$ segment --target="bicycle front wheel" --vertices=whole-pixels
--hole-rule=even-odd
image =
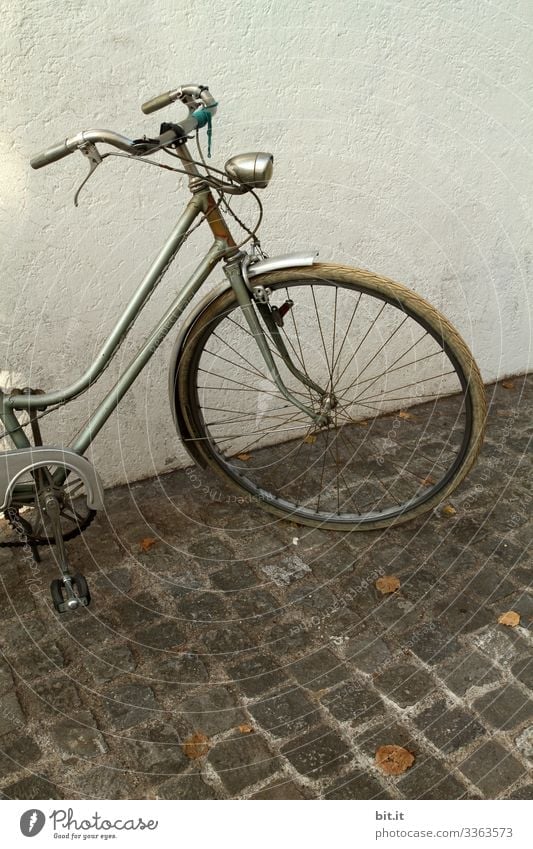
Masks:
[[[263,507],[295,522],[337,530],[375,529],[412,518],[432,508],[453,491],[474,463],[482,442],[486,410],[484,389],[479,371],[465,343],[451,324],[422,298],[401,285],[371,273],[337,265],[319,264],[309,267],[271,272],[253,280],[271,291],[270,302],[284,313],[281,335],[294,365],[315,385],[309,387],[290,371],[270,335],[267,340],[285,385],[296,398],[319,414],[327,410],[329,420],[320,426],[281,395],[268,370],[231,289],[218,296],[196,320],[188,334],[176,370],[177,404],[204,462]]]

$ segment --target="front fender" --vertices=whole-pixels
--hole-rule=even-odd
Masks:
[[[192,328],[202,312],[218,297],[227,290],[228,286],[226,282],[220,284],[208,293],[191,312],[179,331],[171,354],[169,368],[169,397],[171,409],[176,429],[190,457],[200,466],[205,467],[205,462],[196,448],[194,441],[187,425],[181,414],[179,400],[177,396],[176,377],[184,344]],[[280,269],[305,266],[307,267],[317,262],[318,252],[308,250],[270,257],[251,263],[247,254],[243,262],[243,275],[247,283],[260,275]]]

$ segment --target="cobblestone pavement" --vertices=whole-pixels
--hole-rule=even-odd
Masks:
[[[20,551],[0,550],[0,647],[0,789],[5,798],[206,798],[302,799],[533,798],[532,601],[527,547],[531,539],[531,454],[526,454],[533,407],[533,378],[488,387],[491,420],[481,461],[450,502],[454,507],[385,532],[340,535],[298,527],[236,502],[214,477],[189,469],[108,492],[106,516],[100,516],[83,537],[68,545],[72,560],[88,577],[94,599],[90,608],[59,617],[51,607],[48,585],[56,570],[47,550],[37,572]],[[375,765],[376,748],[389,744],[404,746],[416,757],[404,775],[386,776]],[[385,574],[399,577],[401,588],[387,597],[376,592],[375,579]],[[499,615],[510,610],[520,613],[520,624],[513,628],[498,624]],[[141,552],[140,540],[155,539],[154,544]]]

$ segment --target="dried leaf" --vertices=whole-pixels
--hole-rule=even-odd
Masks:
[[[400,579],[395,576],[382,576],[376,580],[375,585],[377,590],[380,591],[383,595],[392,593],[399,589],[400,585]]]
[[[406,420],[410,420],[414,418],[413,414],[412,414],[407,411],[400,411],[398,415],[399,417],[400,418]]]
[[[316,435],[310,434],[303,438],[303,442],[307,444],[313,444],[315,443],[317,439]]]
[[[183,742],[182,747],[184,753],[189,759],[193,760],[198,759],[209,752],[209,738],[204,734],[200,732],[197,732]]]
[[[442,515],[450,517],[456,515],[458,510],[450,504],[448,504],[443,507],[441,511]]]
[[[248,453],[244,452],[243,452],[236,455],[237,459],[238,459],[245,462],[250,460],[252,455]]]
[[[502,614],[498,619],[498,623],[510,627],[515,627],[520,624],[520,614],[514,611],[509,611]]]
[[[501,384],[503,388],[504,388],[508,390],[512,390],[516,387],[514,381],[510,380],[503,380]]]
[[[429,475],[421,479],[420,483],[424,486],[429,486],[427,487],[434,485],[436,482],[434,478]]]
[[[139,544],[141,551],[146,552],[150,550],[157,542],[157,539],[148,537],[141,540]]]
[[[358,425],[359,426],[364,427],[368,427],[369,423],[368,420],[364,419],[362,419],[354,423]]]
[[[385,745],[377,749],[375,757],[376,763],[379,769],[384,773],[388,775],[399,775],[405,773],[412,765],[415,759],[414,755],[406,749],[397,745]]]
[[[246,734],[252,733],[255,729],[250,725],[245,723],[238,726],[238,729],[241,733]]]

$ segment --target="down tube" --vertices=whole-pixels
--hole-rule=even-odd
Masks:
[[[166,312],[112,389],[99,405],[91,417],[70,446],[76,453],[83,454],[101,429],[142,370],[184,311],[200,287],[228,249],[226,240],[216,240],[198,267],[189,279],[178,297]]]

